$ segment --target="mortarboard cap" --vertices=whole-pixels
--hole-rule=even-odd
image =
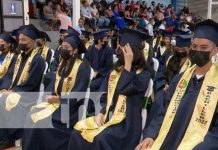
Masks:
[[[218,45],[218,23],[217,23],[214,21],[210,19],[208,19],[206,20],[196,24],[195,31],[193,38],[200,38],[207,39],[213,42],[217,45]]]
[[[46,32],[41,31],[39,35],[39,38],[49,42],[51,42],[50,38]]]
[[[11,36],[9,34],[3,33],[4,34],[0,34],[0,39],[4,40],[5,42],[13,44],[16,43],[16,40]]]
[[[150,36],[146,34],[138,31],[125,28],[121,30],[120,31],[119,33],[121,37],[120,41],[120,45],[123,46],[127,44],[128,42],[133,50],[134,48],[135,47],[141,48],[142,43],[148,39],[149,37]]]
[[[191,42],[193,35],[179,35],[177,36],[176,37],[176,47],[190,47],[191,43]]]
[[[68,30],[67,31],[68,35],[80,36],[80,33],[73,28],[69,26],[68,25]]]
[[[67,35],[64,39],[63,41],[68,43],[73,47],[78,49],[78,53],[79,55],[86,52],[86,49],[83,43],[79,37],[74,35]]]
[[[18,31],[18,34],[23,34],[28,37],[34,40],[36,40],[39,36],[40,32],[34,25],[30,24],[31,25],[26,25],[23,27],[22,28],[22,29]]]
[[[93,33],[94,39],[97,40],[102,39],[108,35],[106,34],[110,31],[108,30],[105,29],[105,30]]]

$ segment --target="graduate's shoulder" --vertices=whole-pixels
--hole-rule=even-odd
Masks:
[[[40,54],[36,54],[33,59],[33,63],[37,63],[43,66],[45,65],[45,61]]]
[[[79,71],[81,72],[82,71],[83,72],[87,72],[88,74],[91,70],[91,67],[88,61],[84,60],[82,60],[82,62],[79,67]]]

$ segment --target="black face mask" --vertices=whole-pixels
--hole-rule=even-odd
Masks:
[[[189,57],[192,63],[198,65],[196,66],[202,67],[207,64],[210,60],[210,52],[205,51],[191,50],[190,49],[189,56]]]
[[[108,43],[108,41],[104,41],[104,45],[103,43],[102,48],[103,48],[107,47]]]
[[[182,58],[187,57],[187,52],[181,52],[175,51],[174,53],[175,57]]]
[[[29,49],[27,45],[28,44],[19,44],[18,47],[19,50],[26,51]]]
[[[0,51],[4,51],[5,49],[4,44],[0,44]]]
[[[36,43],[37,47],[42,47],[42,43],[38,41]]]
[[[62,58],[66,60],[70,59],[72,56],[70,55],[70,51],[65,49],[61,49],[60,53]]]
[[[163,41],[161,41],[160,44],[161,47],[165,46],[165,42]]]

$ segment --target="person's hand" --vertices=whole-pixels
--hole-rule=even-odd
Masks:
[[[105,122],[104,117],[105,116],[101,113],[100,113],[95,117],[95,121],[98,126],[103,126]]]
[[[170,85],[166,84],[163,90],[164,90],[165,94],[168,90],[169,88],[169,86]]]
[[[124,47],[121,47],[121,49],[123,52],[125,64],[124,68],[128,71],[131,71],[132,64],[133,58],[134,56],[131,48],[128,42]]]
[[[52,104],[56,103],[60,103],[60,97],[59,96],[55,96],[51,95],[53,96],[46,96],[46,99],[48,103]]]
[[[155,141],[151,138],[146,138],[134,149],[137,150],[143,150],[150,149],[152,146],[154,142]]]

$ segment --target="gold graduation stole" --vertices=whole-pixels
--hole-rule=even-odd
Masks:
[[[41,54],[42,58],[46,61],[47,56],[49,48],[50,47],[44,46]],[[39,51],[39,49],[41,48],[37,48],[38,53]]]
[[[0,67],[0,78],[4,77],[8,70],[11,63],[12,59],[14,55],[14,53],[8,52],[8,53],[5,58],[1,66]]]
[[[143,51],[145,60],[147,61],[149,53],[149,44],[145,42],[143,43],[145,43],[145,47]]]
[[[215,111],[217,104],[218,98],[217,100],[218,90],[218,75],[217,77],[218,70],[218,66],[214,64],[213,64],[210,69],[205,76],[201,89],[198,96],[192,116],[185,134],[178,148],[178,150],[190,150],[194,148],[197,144],[201,143],[204,139],[204,138],[208,131],[213,118],[213,115]],[[178,83],[178,84],[169,105],[163,122],[158,136],[155,141],[151,149],[152,150],[159,150],[164,141],[170,129],[178,108],[182,98],[183,97],[188,86],[190,80],[196,67],[194,66],[185,71],[185,72]]]
[[[29,76],[29,72],[30,66],[34,57],[37,53],[38,52],[34,49],[31,53],[31,54],[27,60],[27,61],[24,67],[20,77],[18,81],[18,85],[22,84],[23,83],[27,80]],[[19,102],[19,101],[21,97],[18,93],[14,92],[13,92],[7,96],[6,100],[6,104],[5,108],[7,111],[11,111],[14,107],[16,107]],[[14,70],[13,78],[12,79],[12,83],[10,89],[11,89],[13,84],[15,80],[21,63],[22,59],[21,54],[19,54],[17,59]]]
[[[192,65],[191,61],[187,58],[185,62],[183,64],[179,72],[180,73],[184,72],[185,71],[192,66]],[[172,54],[168,59],[166,63],[166,66],[168,66],[169,62],[173,56]]]
[[[74,127],[76,130],[81,131],[81,136],[89,142],[93,142],[94,138],[105,129],[110,126],[122,122],[125,118],[126,114],[126,96],[123,95],[119,95],[116,107],[113,115],[111,119],[106,123],[103,126],[99,127],[95,122],[95,115],[94,117],[90,117],[77,123]],[[106,113],[104,116],[105,121],[109,111],[109,109],[112,103],[116,87],[121,75],[122,71],[118,72],[114,70],[110,75],[108,85],[107,102],[106,109]]]
[[[192,65],[191,61],[187,58],[185,62],[183,64],[181,68],[179,73],[185,72],[186,70],[192,66]]]
[[[88,49],[90,45],[90,43],[88,41],[85,45],[86,49]]]
[[[40,108],[44,108],[44,109],[31,115],[32,121],[35,123],[48,117],[57,109],[60,107],[60,103],[54,103],[52,104],[47,102],[43,102],[41,103],[36,105],[31,108],[31,110],[40,109]],[[75,84],[78,71],[80,66],[82,62],[81,60],[77,59],[71,71],[71,72],[68,77],[65,78],[63,82],[63,85],[61,93],[62,97],[64,95],[69,95],[71,91]],[[58,96],[57,92],[58,86],[61,79],[61,75],[60,77],[57,70],[55,84],[55,92]]]
[[[93,139],[104,130],[109,127],[113,125],[121,123],[126,117],[126,101],[127,97],[123,95],[120,94],[113,114],[111,119],[102,126],[98,126],[95,121],[95,115],[94,117],[90,117],[81,121],[78,122],[73,128],[81,132],[82,137],[86,140],[91,143],[95,140]],[[108,116],[110,107],[112,103],[116,87],[122,73],[122,71],[118,72],[115,70],[113,70],[110,75],[108,83],[107,103],[106,108],[106,112],[104,115],[104,120],[106,120],[107,116]],[[141,71],[142,70],[138,70],[137,73],[140,73]]]

